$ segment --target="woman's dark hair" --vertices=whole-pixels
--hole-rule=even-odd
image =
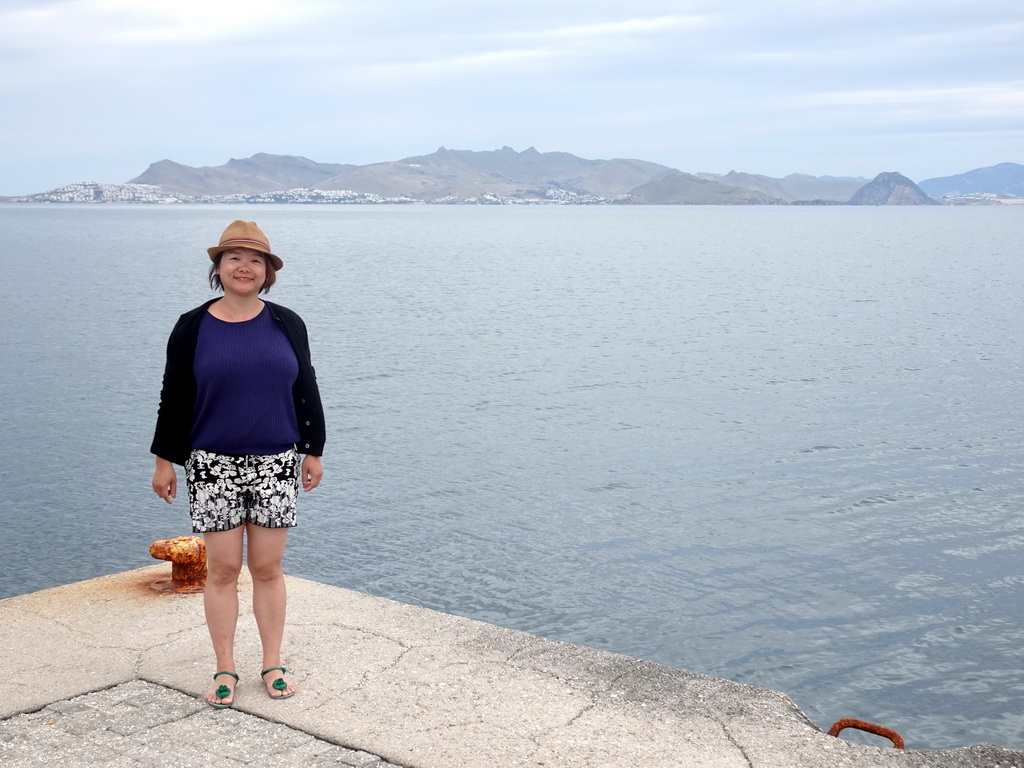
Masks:
[[[220,251],[216,256],[209,270],[209,282],[212,290],[223,292],[223,285],[217,271],[220,265],[224,251]],[[261,253],[264,259],[266,273],[264,283],[259,292],[260,293],[267,293],[276,281],[276,270],[270,260],[266,255]]]

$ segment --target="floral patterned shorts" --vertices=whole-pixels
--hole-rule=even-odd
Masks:
[[[270,528],[286,528],[296,526],[296,501],[300,466],[298,453],[293,449],[277,455],[226,455],[197,449],[192,451],[185,467],[190,512],[194,533],[229,531],[247,522]]]

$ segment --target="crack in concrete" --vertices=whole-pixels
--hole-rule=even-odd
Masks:
[[[530,645],[526,644],[521,647],[508,654],[504,660],[506,664],[511,664],[516,658],[518,656],[530,650]]]
[[[600,698],[613,689],[617,682],[631,672],[627,670],[612,678],[607,685],[601,690],[590,693],[591,703],[583,708],[562,727],[570,727],[585,714],[596,708],[600,703]],[[568,684],[568,681],[563,681],[572,689],[580,692],[580,690]]]
[[[354,685],[343,688],[335,695],[321,699],[319,704],[310,708],[310,711],[318,711],[323,708],[334,702],[337,697],[345,694],[357,692],[367,687],[370,683],[370,679],[373,674],[381,674],[393,669],[397,666],[406,655],[414,649],[400,644],[402,650],[390,664],[365,670],[360,675],[360,681]]]
[[[389,641],[403,648],[413,648],[405,642],[395,637],[373,630],[346,624],[331,622],[298,622],[288,621],[288,629],[299,628],[330,628],[350,631],[357,634],[373,637]]]
[[[360,681],[354,685],[349,686],[340,690],[339,695],[361,691],[371,684],[371,677],[375,674],[382,674],[395,668],[407,654],[413,650],[411,647],[401,646],[402,649],[399,654],[395,657],[391,663],[384,666],[380,666],[365,670],[360,673]],[[315,707],[314,710],[319,710],[328,704],[335,697],[323,700],[321,704]]]
[[[608,680],[605,684],[598,688],[577,683],[571,678],[562,677],[558,673],[530,666],[525,666],[509,663],[514,654],[504,661],[509,666],[520,671],[535,673],[544,676],[557,682],[576,692],[589,696],[600,696],[608,693],[615,688],[619,681],[631,674],[634,670],[625,670]]]
[[[747,764],[749,768],[754,768],[754,764],[744,748],[733,736],[724,722],[718,721],[725,736],[740,752]]]
[[[559,730],[570,728],[581,718],[598,707],[602,696],[608,693],[622,677],[630,673],[627,670],[613,678],[603,690],[588,692],[589,703],[580,708],[576,713],[561,725],[547,728],[528,736],[529,739],[539,751],[542,747],[540,740]],[[569,681],[554,674],[540,670],[532,670],[551,677],[564,684],[572,690],[578,693],[584,692],[581,688],[571,685]]]
[[[189,626],[172,632],[160,641],[151,644],[144,647],[138,651],[138,655],[134,666],[135,670],[136,679],[145,679],[140,674],[141,668],[146,662],[146,657],[157,650],[171,645],[178,641],[179,637],[188,633],[193,632],[200,628],[200,625]]]
[[[426,734],[449,730],[455,728],[467,727],[481,724],[483,721],[482,717],[475,720],[469,720],[458,722],[447,723],[442,725],[425,727],[417,730],[421,733]]]

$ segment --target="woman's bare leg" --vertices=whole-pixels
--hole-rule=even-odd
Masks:
[[[281,666],[281,653],[286,613],[286,587],[283,574],[282,563],[289,528],[266,528],[246,523],[248,541],[247,562],[253,583],[253,609],[261,640],[263,653],[262,669]],[[296,686],[289,681],[286,690],[278,691],[272,688],[273,681],[284,676],[279,670],[266,676],[264,682],[271,696],[286,696],[295,692]]]
[[[239,611],[238,590],[238,578],[242,564],[244,526],[240,526],[232,530],[204,534],[207,559],[207,579],[204,591],[204,605],[207,624],[216,658],[216,671],[229,671],[237,674],[233,653],[235,633]],[[206,695],[209,702],[231,704],[236,680],[226,674],[216,679]],[[216,696],[215,691],[222,684],[230,687],[232,694],[222,699]]]

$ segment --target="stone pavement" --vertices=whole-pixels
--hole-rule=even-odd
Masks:
[[[260,646],[251,613],[244,610],[238,629],[237,656],[241,678],[232,710],[215,710],[200,700],[214,671],[200,596],[160,594],[150,587],[169,574],[170,564],[162,564],[0,601],[0,642],[6,661],[0,684],[0,766],[361,766],[417,768],[502,768],[518,766],[616,768],[684,766],[688,768],[997,768],[1024,768],[1024,754],[988,744],[943,751],[900,751],[859,745],[823,734],[783,694],[596,650],[563,643],[289,576],[289,614],[284,663],[300,690],[294,698],[271,702],[259,680]]]
[[[40,710],[0,720],[0,765],[39,768],[54,766],[109,766],[113,768],[227,767],[244,765],[370,768],[398,768],[376,756],[337,745],[279,723],[275,723],[234,710],[217,710],[204,704],[197,697],[145,681],[138,680],[54,703]]]

